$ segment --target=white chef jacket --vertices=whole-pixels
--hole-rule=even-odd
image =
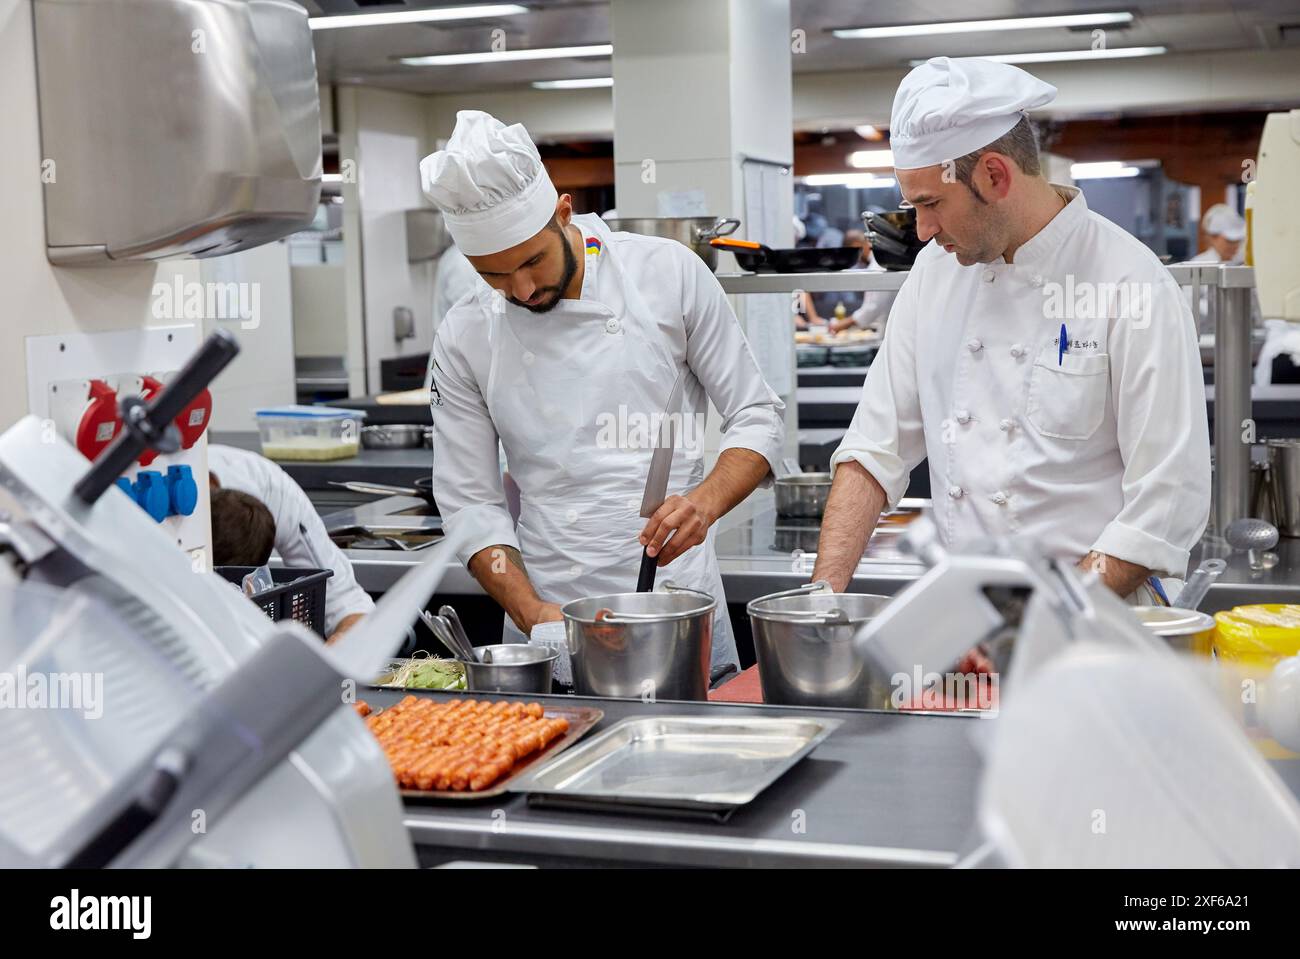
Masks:
[[[953,545],[989,534],[1033,537],[1046,554],[1074,560],[1093,550],[1175,576],[1185,574],[1189,553],[1206,526],[1210,504],[1210,468],[1207,417],[1195,325],[1177,285],[1145,245],[1089,209],[1077,188],[1055,187],[1070,202],[1040,232],[1014,253],[1014,260],[964,266],[933,243],[922,250],[891,311],[881,351],[870,368],[851,427],[832,459],[832,469],[851,458],[862,464],[883,487],[892,506],[903,496],[910,470],[928,455],[936,523],[945,542]],[[1137,293],[1127,311],[1115,284]],[[1067,351],[1059,352],[1061,324],[1066,326]],[[1149,310],[1140,308],[1143,290],[1149,295]],[[1089,307],[1089,294],[1105,305]]]
[[[707,266],[686,247],[671,240],[610,231],[600,217],[586,213],[572,219],[584,235],[604,238],[604,256],[617,258],[621,271],[601,268],[593,292],[584,284],[583,296],[607,304],[622,303],[619,274],[627,278],[656,317],[655,329],[644,331],[663,344],[678,367],[687,367],[682,404],[683,417],[706,415],[710,399],[722,417],[720,450],[742,447],[763,454],[776,474],[784,445],[783,403],[765,382],[723,290]],[[484,399],[494,347],[488,340],[495,294],[484,282],[471,299],[458,302],[447,315],[433,342],[432,416],[435,430],[434,493],[445,527],[451,531],[465,524],[471,531],[462,560],[491,545],[520,546],[504,497],[498,453],[499,434]],[[546,492],[533,489],[522,456],[505,446],[511,474],[525,498]],[[592,408],[618,409],[618,396],[590,398]],[[583,477],[599,500],[601,476]],[[520,321],[546,323],[550,314],[539,314]],[[640,502],[627,504],[634,513]],[[662,389],[666,398],[671,380]]]
[[[877,324],[883,325],[897,296],[894,291],[865,291],[862,304],[853,312],[851,318],[858,328],[865,329]],[[885,272],[884,268],[879,264],[872,253],[864,269],[870,272]]]
[[[481,285],[485,285],[472,265],[453,243],[438,259],[432,309],[433,329],[435,333],[449,310],[460,299]]]
[[[208,466],[222,487],[243,492],[266,504],[275,522],[274,551],[287,567],[333,569],[333,575],[326,582],[325,636],[331,635],[344,617],[355,613],[366,614],[374,609],[374,601],[357,583],[348,559],[329,537],[320,516],[302,489],[281,467],[256,453],[211,443],[208,447]]]

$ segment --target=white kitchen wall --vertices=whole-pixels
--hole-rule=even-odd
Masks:
[[[355,163],[356,184],[344,181],[344,232],[346,248],[350,327],[360,326],[363,333],[368,392],[379,391],[379,360],[402,355],[428,354],[432,344],[432,298],[434,262],[407,263],[404,210],[428,205],[419,186],[419,161],[432,150],[428,136],[428,98],[361,87],[339,87],[336,92],[339,109],[340,164]],[[394,338],[393,309],[402,306],[413,310],[416,336],[399,342]],[[349,349],[349,367],[356,361]]]

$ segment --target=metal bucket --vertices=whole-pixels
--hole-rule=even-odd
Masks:
[[[612,230],[673,239],[693,250],[711,270],[717,271],[717,250],[708,243],[712,238],[730,235],[740,226],[740,220],[732,218],[706,217],[611,218],[607,223]]]
[[[858,655],[851,642],[858,628],[876,616],[891,598],[882,595],[817,592],[818,584],[810,584],[799,589],[780,592],[755,599],[747,604],[765,704],[882,709],[891,708],[892,680]]]
[[[778,516],[798,518],[819,518],[823,515],[832,484],[832,475],[827,472],[813,473],[800,473],[781,476],[774,481],[776,507]]]
[[[1134,606],[1133,612],[1148,630],[1161,638],[1174,650],[1210,657],[1217,624],[1212,616],[1195,610],[1161,606]]]
[[[713,617],[717,602],[706,593],[665,583],[657,592],[614,594],[572,601],[562,607],[576,693],[580,695],[667,700],[706,701],[709,684]]]
[[[1271,509],[1275,524],[1282,535],[1291,538],[1300,537],[1300,438],[1281,438],[1266,441],[1269,457],[1268,479],[1271,496]]]

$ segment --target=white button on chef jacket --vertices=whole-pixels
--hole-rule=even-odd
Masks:
[[[1093,549],[1171,575],[1184,575],[1190,550],[1205,529],[1210,503],[1209,443],[1203,382],[1194,322],[1175,282],[1147,247],[1106,219],[1089,211],[1082,195],[1072,188],[1056,187],[1070,199],[1064,210],[997,268],[1019,278],[1072,276],[1068,289],[1097,291],[1092,309],[1077,299],[1065,304],[1062,282],[992,284],[989,266],[964,267],[932,242],[919,255],[890,315],[881,351],[871,366],[855,416],[831,466],[856,459],[879,481],[893,507],[903,495],[911,468],[928,456],[932,489],[950,492],[934,499],[935,518],[945,544],[980,538],[984,533],[1033,537],[1048,555],[1078,559]],[[1114,297],[1119,283],[1149,284],[1150,316],[1134,315],[1142,300],[1136,295],[1126,313]],[[958,390],[973,424],[953,434],[942,429]],[[957,507],[961,490],[948,477],[978,477],[980,495]],[[1000,347],[978,359],[964,345],[973,337]],[[1067,325],[1067,351],[1057,349],[1061,323]],[[1011,420],[1018,425],[1014,444],[1005,440]]]

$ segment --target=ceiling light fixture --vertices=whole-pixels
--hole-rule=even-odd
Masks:
[[[429,66],[462,65],[524,60],[600,57],[612,56],[613,51],[612,44],[548,48],[520,49],[484,52],[406,57],[400,58],[401,63],[412,66]]]
[[[875,39],[933,35],[1049,28],[1072,28],[1113,25],[1130,23],[1134,18],[1131,12],[1109,12],[1111,13],[1078,14],[902,25],[847,28],[835,29],[831,31],[835,37],[843,39]]]
[[[528,12],[527,8],[518,4],[486,4],[428,9],[309,17],[308,22],[311,30],[317,30],[372,26],[382,26],[411,23],[461,20],[520,15]]]
[[[534,88],[544,90],[583,89],[594,88],[605,88],[612,87],[614,82],[612,77],[597,77],[595,78],[582,78],[555,80],[535,81],[531,84]]]

